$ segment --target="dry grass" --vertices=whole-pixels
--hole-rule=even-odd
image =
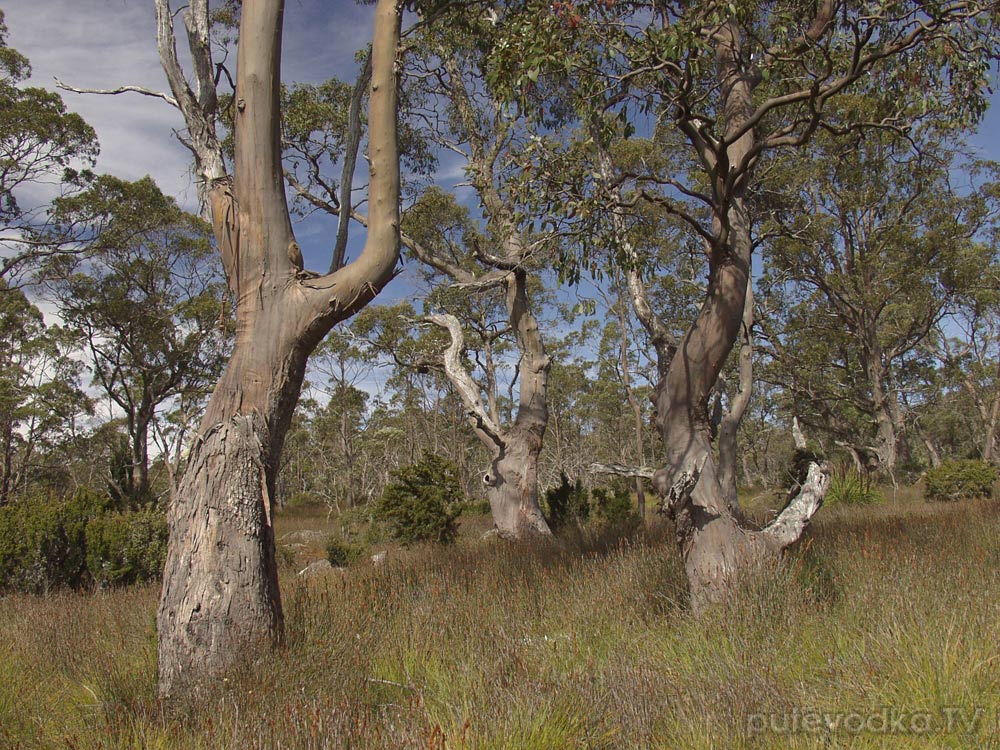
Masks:
[[[154,589],[0,599],[0,747],[7,748],[547,748],[997,748],[998,612],[1000,605],[1000,511],[989,503],[929,506],[909,498],[870,507],[825,509],[808,541],[779,569],[749,579],[738,601],[695,621],[685,607],[683,579],[673,546],[663,531],[617,545],[592,539],[542,550],[464,540],[456,549],[400,552],[384,569],[366,566],[309,580],[285,576],[287,642],[284,649],[220,680],[207,695],[165,706],[155,698]],[[813,726],[823,712],[838,728]]]

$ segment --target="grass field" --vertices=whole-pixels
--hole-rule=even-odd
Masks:
[[[780,568],[748,579],[738,601],[695,620],[686,609],[682,571],[666,528],[628,540],[579,538],[557,548],[533,549],[478,541],[479,519],[454,549],[401,551],[380,569],[366,564],[304,580],[289,566],[282,580],[288,632],[284,648],[220,680],[209,694],[165,705],[155,695],[155,588],[0,598],[0,748],[426,748],[719,748],[1000,748],[1000,508],[990,502],[929,505],[904,492],[898,500],[875,506],[823,509],[807,540]],[[301,512],[280,520],[279,535],[334,525]]]

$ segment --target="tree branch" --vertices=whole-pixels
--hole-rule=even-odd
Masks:
[[[114,89],[98,89],[77,87],[66,84],[57,77],[54,78],[57,88],[69,92],[83,94],[112,95],[116,95],[124,93],[137,93],[146,96],[162,99],[179,110],[180,106],[176,98],[164,92],[160,92],[134,85],[124,85]]]
[[[473,428],[490,442],[494,443],[498,448],[502,448],[507,444],[502,430],[489,415],[481,398],[480,390],[462,364],[461,357],[464,350],[464,334],[457,318],[449,314],[438,313],[426,316],[424,320],[448,331],[452,342],[444,354],[445,373],[457,391],[466,409],[466,413]]]

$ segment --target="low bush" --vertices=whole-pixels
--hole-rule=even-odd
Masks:
[[[616,528],[624,528],[633,525],[639,521],[638,515],[632,504],[630,491],[626,487],[619,486],[612,488],[595,488],[592,492],[593,501],[598,514],[605,525]]]
[[[349,542],[339,535],[335,534],[328,539],[326,547],[327,557],[328,561],[335,567],[346,567],[354,563],[364,555],[366,550],[360,545]]]
[[[454,543],[458,530],[457,519],[462,511],[464,498],[456,467],[445,459],[428,453],[418,462],[391,473],[392,480],[376,504],[374,517],[385,526],[390,537],[406,545],[419,542]]]
[[[0,591],[18,591],[30,593],[42,593],[61,586],[78,586],[86,581],[86,557],[85,534],[87,523],[93,518],[107,511],[111,503],[111,499],[86,491],[79,491],[70,498],[61,500],[47,497],[28,498],[0,509]]]
[[[82,490],[67,498],[30,498],[0,509],[0,592],[44,593],[59,587],[80,587],[95,582],[101,585],[121,584],[148,580],[160,576],[166,549],[166,522],[162,514],[152,509],[121,513],[114,510],[115,500],[109,496]]]
[[[121,585],[155,580],[161,576],[166,557],[167,541],[167,527],[165,515],[153,507],[132,512],[99,515],[88,522],[85,533],[87,570],[92,580],[100,586]]]
[[[994,464],[980,460],[955,460],[943,462],[939,467],[928,470],[925,475],[925,494],[927,499],[937,501],[954,501],[962,499],[985,498],[991,496],[992,488],[998,477],[998,468]]]
[[[588,492],[579,479],[572,484],[564,473],[560,474],[560,484],[547,490],[545,494],[546,520],[552,531],[557,531],[571,522],[585,523],[590,518],[590,501]]]

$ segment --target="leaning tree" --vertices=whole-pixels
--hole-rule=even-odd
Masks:
[[[158,51],[171,92],[139,91],[166,100],[181,111],[187,127],[181,138],[194,155],[200,195],[210,218],[236,314],[233,351],[208,403],[168,515],[170,540],[158,617],[160,694],[170,695],[187,686],[195,686],[226,667],[248,649],[280,639],[283,627],[272,523],[272,502],[281,449],[302,385],[307,358],[333,326],[359,311],[390,281],[399,255],[399,165],[397,141],[397,58],[402,10],[396,0],[376,2],[369,104],[369,225],[364,249],[357,259],[322,276],[304,269],[301,252],[295,240],[286,201],[280,133],[280,70],[283,0],[244,0],[239,7],[239,45],[233,107],[233,154],[231,175],[218,130],[220,107],[212,49],[209,0],[193,0],[182,10],[172,9],[169,0],[156,0]],[[192,81],[187,78],[178,52],[174,25],[183,19]]]

